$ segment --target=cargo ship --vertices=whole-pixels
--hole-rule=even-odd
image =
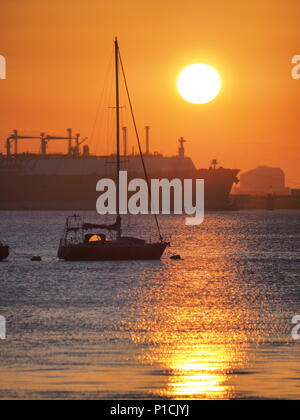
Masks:
[[[116,159],[115,155],[105,156],[98,156],[90,154],[89,147],[84,145],[85,139],[81,139],[79,133],[73,136],[72,130],[68,128],[66,136],[53,137],[43,133],[39,136],[33,137],[21,135],[16,129],[6,141],[6,154],[0,154],[0,210],[95,210],[97,199],[99,195],[96,191],[96,185],[100,178],[113,178],[113,166]],[[185,155],[184,139],[180,137],[178,155],[168,157],[158,153],[150,153],[149,127],[146,127],[146,146],[144,158],[150,179],[174,178],[185,179],[205,179],[205,204],[206,210],[231,210],[230,192],[234,183],[238,183],[238,169],[227,169],[218,166],[218,162],[214,159],[208,168],[202,169],[197,169],[191,158]],[[133,153],[127,155],[127,129],[123,126],[123,137],[124,143],[121,161],[121,169],[128,170],[133,178],[143,177],[143,170],[139,156]],[[35,139],[40,142],[40,154],[18,153],[18,145],[20,141]],[[67,141],[69,151],[65,154],[47,154],[47,143],[58,140]]]

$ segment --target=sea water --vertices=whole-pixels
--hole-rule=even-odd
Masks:
[[[8,260],[0,263],[0,315],[6,319],[6,340],[0,340],[0,398],[5,399],[82,399],[227,399],[250,398],[300,398],[300,341],[292,334],[294,317],[300,314],[300,211],[206,213],[203,225],[191,227],[185,226],[185,218],[180,216],[160,217],[163,232],[172,242],[162,261],[98,262],[66,262],[57,260],[56,253],[68,212],[0,212],[0,237],[11,246],[11,253]],[[126,233],[146,238],[157,234],[151,216],[142,216],[124,220]],[[95,221],[99,220],[94,212],[80,213],[88,220]],[[43,262],[30,262],[32,255],[40,255]],[[182,260],[170,260],[173,254],[181,254]]]

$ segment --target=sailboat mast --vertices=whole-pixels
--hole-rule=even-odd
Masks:
[[[117,156],[117,160],[116,187],[117,185],[116,193],[117,197],[116,198],[116,208],[117,214],[118,232],[117,230],[118,240],[121,236],[121,229],[120,206],[120,184],[119,180],[120,168],[120,103],[119,80],[119,49],[118,40],[116,37],[115,42],[115,64],[116,86],[116,134]]]
[[[137,140],[138,144],[143,168],[145,177],[150,193],[150,198],[151,206],[152,208],[152,200],[151,187],[149,178],[145,163],[138,131],[135,116],[133,111],[133,107],[130,95],[127,81],[123,64],[121,56],[119,50],[118,50],[121,69],[124,81],[128,99],[133,122]],[[157,215],[154,212],[154,216],[159,236],[161,242],[163,242],[163,237],[160,228]]]

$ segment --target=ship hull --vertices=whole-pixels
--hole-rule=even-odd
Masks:
[[[100,194],[96,192],[96,183],[104,176],[94,175],[30,175],[0,174],[0,210],[95,210],[97,200]],[[180,178],[204,179],[205,185],[205,206],[206,210],[225,210],[230,208],[230,201],[229,196],[233,183],[236,182],[237,170],[215,170],[203,169],[192,175],[187,173],[186,177],[181,176]],[[154,179],[162,178],[161,173],[150,177]],[[170,173],[166,178],[173,179]]]
[[[58,258],[67,261],[109,261],[142,260],[160,260],[167,246],[167,243],[126,245],[111,245],[107,243],[103,245],[87,244],[60,246],[58,253]]]

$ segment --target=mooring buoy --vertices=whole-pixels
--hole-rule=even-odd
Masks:
[[[173,255],[175,256],[171,256],[171,260],[181,260],[181,256],[179,255]]]
[[[39,256],[32,256],[31,259],[32,262],[38,262],[42,261],[42,258]]]

